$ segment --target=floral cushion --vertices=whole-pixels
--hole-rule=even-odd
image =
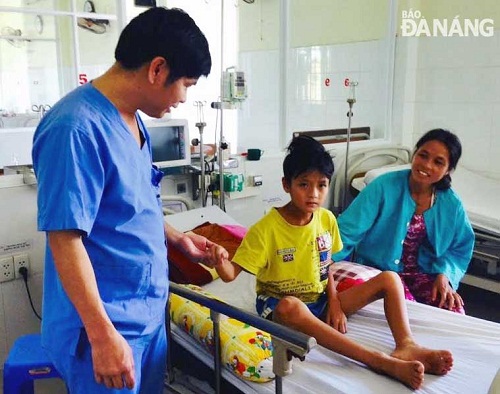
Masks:
[[[235,374],[241,378],[256,382],[266,382],[275,378],[272,369],[273,348],[270,335],[247,324],[231,318],[224,318],[220,324],[221,356],[222,363]],[[170,297],[170,317],[174,323],[203,345],[210,353],[214,354],[214,345],[213,324],[210,318],[210,309],[172,293]],[[216,298],[196,285],[185,285],[190,289],[198,292],[208,297]]]

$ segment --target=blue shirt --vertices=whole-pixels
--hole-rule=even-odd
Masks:
[[[141,120],[137,118],[146,140],[141,149],[114,105],[89,83],[73,91],[55,105],[42,121],[35,132],[33,150],[33,162],[38,182],[38,227],[40,231],[79,230],[94,270],[100,296],[106,311],[114,325],[122,334],[134,337],[151,333],[164,319],[168,288],[168,269],[163,217],[159,199],[159,173],[152,165],[149,137]],[[55,268],[52,254],[47,244],[44,278],[43,313],[42,332],[45,346],[53,346],[65,337],[72,336],[83,327],[76,310],[63,289]]]
[[[376,178],[354,199],[352,204],[337,218],[344,249],[331,257],[336,261],[344,259],[355,250],[357,262],[384,270],[399,272],[403,271],[403,265],[400,261],[403,248],[403,244],[411,218],[415,212],[416,204],[410,193],[409,182],[410,170],[405,170],[387,173]],[[473,252],[474,234],[461,201],[457,194],[451,189],[437,191],[434,205],[423,213],[427,231],[427,236],[419,249],[418,264],[422,272],[432,274],[445,274],[454,289],[458,288],[459,283],[466,271]]]

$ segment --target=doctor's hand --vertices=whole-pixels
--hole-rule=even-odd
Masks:
[[[132,389],[135,385],[135,374],[133,353],[129,345],[123,337],[115,330],[108,335],[105,334],[101,337],[91,342],[92,359],[95,379],[97,383],[103,384],[108,388],[112,388],[121,389],[125,388]]]
[[[180,238],[178,246],[180,246],[187,256],[189,256],[192,260],[196,261],[200,261],[210,266],[210,257],[211,259],[210,248],[215,244],[203,236],[191,232],[187,232],[184,236]]]
[[[434,282],[431,295],[431,298],[433,302],[439,299],[438,307],[441,308],[443,307],[451,311],[454,307],[457,308],[463,307],[464,303],[461,297],[451,286],[447,277],[443,274],[438,274]]]

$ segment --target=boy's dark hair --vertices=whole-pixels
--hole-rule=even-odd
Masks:
[[[429,131],[420,138],[416,144],[414,152],[416,152],[421,146],[430,141],[438,141],[445,145],[447,148],[449,156],[449,164],[448,171],[453,171],[457,165],[462,153],[462,147],[459,138],[451,132],[447,130],[438,128]],[[451,179],[450,172],[439,181],[435,183],[435,187],[442,190],[451,188]]]
[[[183,77],[192,78],[209,75],[211,68],[211,58],[207,39],[190,16],[181,9],[169,9],[162,7],[155,7],[147,10],[136,17],[125,27],[120,36],[115,52],[115,59],[125,69],[134,70],[158,56],[164,57],[170,69],[170,73],[167,83],[172,83]]]
[[[330,181],[334,171],[334,166],[332,158],[329,153],[325,151],[323,145],[313,138],[308,136],[301,135],[301,136],[294,137],[287,148],[288,153],[283,162],[283,170],[285,181],[290,182],[304,172],[316,170],[327,177]]]

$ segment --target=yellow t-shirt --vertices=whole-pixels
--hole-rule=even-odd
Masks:
[[[248,231],[232,260],[246,270],[256,276],[257,281],[256,290],[258,296],[262,294],[278,298],[288,295],[293,295],[305,302],[315,302],[325,290],[329,265],[332,264],[331,254],[342,250],[342,244],[335,216],[329,210],[321,208],[314,212],[312,220],[305,226],[290,225],[274,207],[270,212],[254,225]]]

